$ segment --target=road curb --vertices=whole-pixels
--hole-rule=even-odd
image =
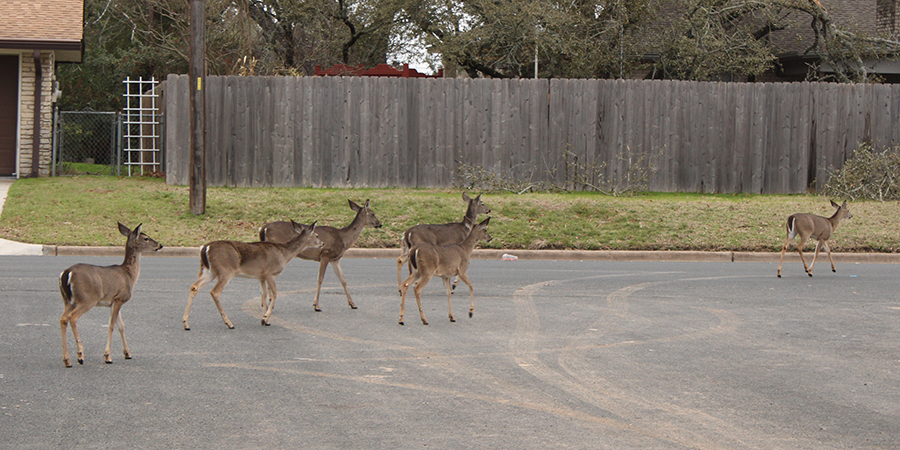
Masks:
[[[608,250],[519,250],[475,249],[471,259],[492,260],[503,259],[503,255],[511,255],[520,260],[553,260],[622,261],[695,262],[779,262],[780,253],[772,252],[726,252],[680,251],[630,251]],[[60,246],[44,245],[42,254],[46,256],[121,256],[125,253],[123,247],[104,247]],[[900,253],[832,253],[836,263],[900,263]],[[344,258],[369,258],[396,259],[401,251],[396,248],[351,248],[345,253]],[[198,257],[200,247],[164,247],[161,251],[144,253],[147,257]],[[799,262],[799,255],[795,252],[785,254],[785,261]],[[813,252],[809,252],[804,254],[810,263]],[[825,254],[820,254],[820,258],[826,258]]]

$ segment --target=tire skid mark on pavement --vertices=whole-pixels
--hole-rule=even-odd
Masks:
[[[597,377],[578,364],[583,362],[583,350],[590,349],[608,348],[625,345],[635,346],[692,339],[699,339],[735,330],[741,321],[733,314],[723,311],[701,308],[716,317],[718,324],[705,330],[649,340],[602,344],[593,344],[596,340],[614,330],[628,314],[628,300],[633,293],[654,285],[669,283],[672,281],[651,282],[628,286],[615,291],[607,296],[607,310],[597,321],[588,328],[589,332],[571,340],[568,345],[558,351],[558,363],[566,373],[562,373],[546,365],[537,357],[545,351],[535,348],[539,323],[534,302],[534,295],[542,288],[573,281],[569,280],[554,280],[527,286],[518,290],[514,297],[517,315],[517,328],[510,345],[520,366],[533,375],[564,390],[579,399],[618,416],[624,421],[664,440],[698,449],[721,449],[729,442],[745,447],[731,433],[736,431],[745,432],[702,412],[663,402],[654,402],[639,398],[630,393],[618,389],[608,381]],[[726,433],[709,434],[709,425],[713,425],[715,429],[729,428]],[[665,416],[650,422],[651,416],[657,416],[660,410],[666,412]],[[697,425],[704,425],[700,431],[692,431]],[[681,425],[672,422],[676,418]],[[710,439],[717,434],[719,439]]]
[[[607,296],[610,314],[601,317],[587,329],[596,330],[574,338],[559,353],[558,363],[573,380],[579,380],[580,391],[592,398],[601,393],[609,397],[598,399],[615,403],[612,409],[635,417],[639,416],[645,421],[663,411],[666,415],[647,425],[656,428],[668,428],[687,437],[690,441],[704,444],[700,448],[722,448],[725,441],[744,449],[748,445],[737,437],[743,435],[754,436],[754,433],[710,415],[701,410],[683,407],[664,400],[642,398],[618,388],[611,382],[592,373],[593,366],[584,357],[584,349],[613,347],[610,345],[591,346],[591,342],[605,335],[616,327],[619,321],[626,317],[628,301],[634,293],[652,286],[687,281],[719,279],[732,277],[706,277],[637,284],[620,289]],[[690,340],[705,339],[717,335],[735,331],[742,322],[739,317],[729,312],[710,308],[690,307],[707,313],[713,317],[712,326],[701,330],[650,339],[626,342],[635,346]],[[647,411],[656,411],[652,415]]]
[[[590,414],[564,407],[553,407],[543,403],[537,403],[525,400],[513,399],[503,396],[496,396],[476,393],[472,391],[464,391],[443,387],[391,381],[382,377],[344,375],[328,372],[312,371],[264,366],[245,363],[204,363],[204,367],[274,372],[295,375],[301,377],[315,377],[339,380],[390,387],[406,390],[411,390],[481,401],[491,403],[529,409],[552,414],[602,426],[637,432],[641,431],[626,423],[616,420]]]
[[[301,325],[272,315],[271,323],[297,332],[410,355],[406,357],[371,358],[378,361],[395,360],[427,360],[429,366],[438,369],[444,374],[454,374],[467,382],[467,390],[455,389],[442,385],[431,385],[397,382],[385,377],[343,375],[330,372],[312,371],[273,366],[297,361],[272,361],[264,365],[240,363],[207,364],[206,367],[216,367],[277,372],[342,380],[408,389],[530,409],[600,426],[607,430],[618,430],[617,438],[637,442],[662,441],[699,449],[722,448],[722,443],[711,441],[670,423],[640,423],[642,419],[633,417],[636,404],[642,409],[660,407],[655,404],[631,399],[626,395],[600,390],[580,382],[573,364],[565,365],[567,356],[586,349],[607,348],[695,338],[724,332],[737,326],[727,326],[728,320],[721,320],[718,326],[692,333],[644,341],[633,341],[598,344],[576,338],[563,348],[536,349],[540,323],[533,299],[534,294],[545,287],[575,281],[575,279],[545,281],[520,288],[513,295],[516,317],[516,328],[509,345],[509,351],[460,355],[447,355],[417,347],[370,340]],[[498,357],[509,357],[521,368],[542,382],[561,389],[599,410],[593,413],[572,408],[550,395],[507,382],[460,361],[469,358]],[[648,286],[664,282],[652,282],[626,287],[607,296],[607,316],[620,319],[628,315],[628,299],[631,294]],[[573,373],[564,374],[547,366],[538,358],[542,354],[557,354],[564,369]],[[261,319],[262,311],[259,307],[259,296],[245,302],[242,309],[251,316]],[[623,276],[617,274],[583,277],[577,279],[591,279]],[[327,359],[331,362],[360,361],[360,357],[341,360]],[[495,393],[491,395],[472,387],[479,385]],[[599,337],[604,333],[592,333],[591,338]],[[684,411],[679,414],[697,413],[699,411]],[[609,320],[602,317],[597,323]],[[666,412],[676,411],[671,406]]]
[[[437,369],[443,374],[453,373],[457,378],[466,380],[466,390],[454,389],[441,385],[428,385],[397,382],[381,377],[344,375],[328,372],[302,370],[275,366],[287,363],[309,362],[305,360],[274,361],[263,364],[231,363],[212,363],[203,366],[249,370],[270,371],[305,376],[310,376],[381,385],[483,401],[489,403],[508,405],[542,412],[579,421],[583,423],[601,427],[607,432],[615,430],[615,438],[633,441],[638,445],[658,443],[660,436],[617,419],[573,409],[549,393],[540,392],[498,378],[460,360],[466,358],[481,358],[485,354],[474,354],[454,356],[441,354],[415,347],[358,338],[325,330],[309,327],[285,320],[273,314],[270,321],[273,326],[280,326],[302,333],[372,347],[406,353],[412,355],[409,359],[428,360],[428,365]],[[261,319],[263,312],[259,305],[259,296],[246,301],[241,307],[247,314]],[[476,384],[496,394],[492,395],[479,393]],[[499,352],[499,356],[512,357],[515,352]],[[375,358],[379,360],[387,360],[391,358]],[[359,359],[349,359],[345,361],[359,361]],[[337,362],[331,358],[328,362]]]
[[[717,448],[694,441],[670,427],[662,427],[658,424],[641,425],[630,411],[632,407],[631,402],[607,392],[598,391],[590,392],[588,387],[574,379],[551,368],[541,361],[535,348],[540,326],[540,321],[534,303],[533,294],[546,287],[570,282],[574,280],[553,280],[534,284],[520,288],[514,293],[514,299],[517,321],[515,332],[510,342],[516,363],[524,370],[544,382],[556,386],[583,401],[620,418],[617,422],[622,428],[666,442],[674,443],[693,448]],[[637,285],[627,287],[615,292],[608,297],[611,315],[622,317],[627,313],[627,295],[636,290],[644,288]],[[625,404],[617,404],[624,400]]]
[[[364,347],[394,351],[411,355],[412,357],[374,358],[379,361],[396,360],[418,360],[427,361],[428,366],[438,370],[443,375],[454,373],[460,379],[464,379],[470,387],[478,384],[497,393],[497,398],[503,398],[503,402],[493,401],[495,403],[511,404],[573,418],[579,417],[579,412],[572,410],[549,395],[533,391],[496,377],[468,364],[464,363],[463,359],[482,358],[485,354],[448,355],[431,351],[416,347],[358,338],[342,334],[301,325],[281,318],[273,314],[270,321],[273,326],[280,326],[296,332],[357,344]],[[436,393],[447,393],[455,396],[477,398],[470,391],[454,390],[443,387],[417,386],[416,390],[430,390]],[[263,313],[258,298],[245,301],[243,310],[255,318],[261,318]],[[298,363],[298,360],[273,362],[269,364]],[[359,362],[358,357],[344,361]],[[509,357],[509,353],[502,353],[497,355]],[[525,402],[511,399],[531,399]],[[328,359],[329,362],[340,362],[340,360]],[[491,395],[484,398],[496,398]],[[360,378],[369,380],[368,376]],[[586,420],[590,422],[597,422],[593,420]]]

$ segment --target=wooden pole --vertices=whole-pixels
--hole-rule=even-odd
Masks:
[[[206,76],[205,63],[205,0],[191,0],[190,21],[190,59],[189,63],[190,93],[190,103],[191,115],[190,119],[191,151],[190,164],[191,168],[190,177],[190,190],[189,201],[191,214],[205,214],[206,202],[206,172],[205,168],[206,156],[206,109],[205,94],[206,90],[205,81]]]

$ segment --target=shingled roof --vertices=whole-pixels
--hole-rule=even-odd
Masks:
[[[846,29],[862,32],[868,35],[873,36],[883,33],[894,34],[896,23],[897,1],[857,0],[821,0],[821,4],[829,13],[835,24]],[[792,13],[787,21],[793,21],[793,26],[783,31],[774,32],[771,37],[770,42],[775,45],[779,54],[783,56],[802,54],[813,43],[815,38],[809,23],[809,16],[799,13]]]
[[[80,61],[82,53],[84,6],[84,0],[1,0],[0,5],[0,38],[0,49],[24,49],[57,50],[57,61]]]

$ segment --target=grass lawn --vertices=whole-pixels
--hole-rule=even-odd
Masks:
[[[362,204],[367,198],[384,228],[364,230],[356,246],[361,247],[398,247],[404,229],[419,223],[441,223],[461,220],[466,206],[458,190],[260,188],[208,188],[206,214],[198,217],[188,212],[189,187],[166,185],[162,179],[141,177],[79,176],[17,180],[11,187],[0,220],[0,238],[35,244],[119,246],[123,240],[116,229],[116,220],[131,227],[143,222],[145,232],[166,246],[198,246],[217,239],[257,240],[257,228],[270,221],[291,219],[339,227],[348,225],[354,216],[347,199]],[[785,217],[794,212],[806,212],[829,216],[834,212],[826,198],[813,195],[713,195],[652,193],[634,197],[612,197],[590,192],[567,193],[485,194],[482,199],[492,209],[490,231],[493,241],[484,248],[527,249],[779,251],[785,237]],[[860,202],[849,205],[854,218],[843,223],[828,243],[834,252],[900,252],[900,201],[885,202]]]

